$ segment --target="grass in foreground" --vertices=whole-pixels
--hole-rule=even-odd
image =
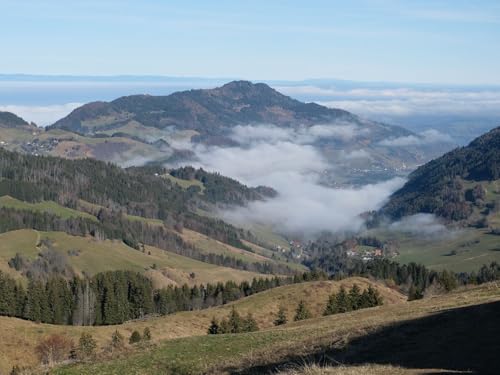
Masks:
[[[343,284],[347,289],[355,283],[364,288],[371,284],[377,287],[387,303],[400,303],[406,299],[395,291],[380,284],[374,284],[364,278],[350,278],[341,282],[323,281],[289,285],[265,291],[224,306],[197,311],[177,313],[167,316],[129,322],[114,326],[85,327],[59,326],[35,323],[14,318],[0,317],[0,327],[4,341],[0,339],[0,372],[9,370],[16,363],[35,365],[34,347],[45,336],[56,333],[62,333],[77,341],[82,332],[92,333],[97,342],[100,351],[109,343],[112,333],[117,329],[127,339],[134,330],[141,332],[147,327],[151,329],[154,344],[170,345],[166,351],[176,353],[179,345],[185,348],[194,345],[192,350],[187,348],[186,361],[189,353],[203,364],[206,360],[206,356],[212,355],[210,351],[218,348],[208,348],[204,340],[221,340],[221,346],[227,340],[231,341],[236,336],[222,335],[212,338],[205,336],[212,317],[219,319],[227,316],[233,304],[242,315],[251,312],[262,330],[272,328],[276,313],[280,304],[286,304],[288,320],[293,320],[294,310],[299,300],[303,299],[309,305],[313,318],[321,316],[329,294],[338,290]],[[255,351],[270,340],[274,342],[276,333],[272,333],[271,337],[255,338]],[[248,338],[254,337],[249,334],[244,337],[238,350],[244,353]],[[168,341],[191,336],[193,341]],[[156,360],[161,360],[163,349]],[[227,345],[227,350],[231,350],[232,343]],[[195,349],[198,342],[201,347]],[[281,334],[276,339],[281,340]],[[220,355],[224,357],[224,350]],[[198,364],[192,365],[197,368]]]
[[[331,362],[342,358],[348,363],[358,363],[365,357],[379,363],[398,367],[398,360],[412,366],[402,366],[413,368],[453,368],[459,370],[468,364],[491,366],[491,355],[496,355],[499,348],[496,338],[498,326],[494,318],[500,307],[500,292],[497,286],[491,284],[457,291],[449,294],[423,300],[389,305],[291,323],[285,326],[252,333],[232,335],[202,336],[166,341],[147,351],[131,354],[126,357],[89,365],[67,366],[54,370],[55,374],[184,374],[217,373],[261,374],[276,370],[285,364],[313,361]],[[450,360],[455,354],[455,349],[460,354],[454,368]],[[469,345],[463,345],[463,340],[472,340]],[[472,350],[467,356],[463,350]],[[476,343],[489,345],[476,347]],[[480,338],[486,333],[486,341]],[[485,321],[477,319],[479,314]],[[483,331],[486,327],[491,330]]]

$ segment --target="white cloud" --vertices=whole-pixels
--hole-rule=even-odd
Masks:
[[[358,231],[363,225],[363,220],[358,216],[363,212],[379,208],[391,193],[404,184],[404,179],[396,178],[383,183],[364,186],[359,189],[334,189],[320,185],[310,176],[303,176],[294,173],[287,175],[273,175],[268,182],[278,190],[279,194],[277,198],[263,202],[259,201],[253,202],[246,207],[224,212],[226,219],[236,222],[244,222],[253,221],[271,225],[279,230],[291,233],[304,233],[312,235],[324,231]]]
[[[383,146],[388,146],[401,147],[415,145],[421,145],[437,143],[452,143],[453,139],[448,135],[440,132],[434,129],[430,129],[422,132],[415,136],[413,135],[395,138],[391,138],[378,143]]]
[[[447,114],[454,115],[500,115],[500,90],[496,88],[457,88],[453,87],[447,88],[429,87],[425,88],[411,87],[383,87],[382,83],[378,88],[363,87],[363,83],[356,83],[356,87],[320,87],[312,85],[294,86],[281,86],[277,88],[288,95],[304,97],[308,100],[312,100],[329,107],[342,109],[368,117],[376,117],[381,115],[398,117],[424,114],[429,115]]]
[[[362,129],[357,125],[340,121],[329,124],[319,124],[308,127],[288,128],[283,128],[272,125],[253,125],[243,126],[239,125],[233,128],[229,137],[234,140],[243,145],[247,145],[263,143],[272,144],[279,142],[290,142],[296,144],[311,144],[320,138],[337,139],[345,141],[353,139],[360,135],[368,133],[370,129]]]
[[[4,111],[11,112],[15,114],[29,122],[33,122],[40,126],[45,126],[50,125],[69,114],[74,109],[82,105],[82,103],[66,103],[68,104],[55,105],[39,106],[17,105],[0,105],[0,111]]]
[[[231,136],[242,145],[235,147],[209,147],[197,144],[190,147],[195,153],[199,161],[194,165],[210,171],[216,171],[236,179],[250,186],[264,185],[272,187],[278,191],[278,197],[264,201],[251,202],[248,206],[225,211],[221,214],[228,220],[238,224],[256,222],[272,225],[278,230],[289,233],[298,232],[312,235],[325,230],[333,231],[358,230],[364,222],[358,216],[363,212],[380,207],[393,191],[403,184],[403,179],[396,179],[377,184],[367,185],[357,189],[351,188],[338,189],[325,186],[319,182],[326,169],[331,173],[335,166],[330,164],[316,148],[305,142],[317,139],[322,135],[340,137],[356,137],[357,127],[344,125],[339,126],[319,125],[309,130],[278,129],[272,125],[237,127]],[[339,161],[350,159],[370,157],[366,150],[355,150],[348,152],[340,151]]]
[[[424,235],[432,237],[454,236],[457,232],[449,229],[442,223],[439,220],[435,215],[421,213],[405,217],[400,220],[389,225],[389,229],[396,231],[417,235]]]

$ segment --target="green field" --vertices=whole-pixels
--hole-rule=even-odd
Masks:
[[[20,210],[30,210],[40,212],[45,212],[53,214],[60,217],[64,219],[81,217],[92,220],[97,221],[96,217],[86,213],[62,206],[52,201],[44,201],[36,203],[30,203],[18,200],[9,196],[2,196],[0,199],[0,207],[12,208]]]
[[[187,189],[192,186],[196,186],[200,188],[201,189],[201,193],[202,195],[205,188],[205,187],[202,182],[194,179],[192,180],[186,180],[177,178],[169,174],[164,174],[163,177],[180,186],[185,189]]]
[[[209,264],[149,246],[146,246],[144,253],[126,246],[123,242],[115,240],[98,241],[92,237],[86,237],[72,236],[62,232],[40,232],[32,230],[18,230],[0,234],[0,270],[4,271],[17,278],[22,277],[19,273],[8,266],[7,262],[19,253],[31,260],[35,259],[41,250],[37,245],[43,238],[51,241],[53,249],[63,254],[77,274],[93,275],[100,272],[111,270],[129,270],[149,274],[156,286],[160,287],[170,284],[180,284],[187,283],[191,285],[203,283],[232,280],[237,281],[250,280],[254,277],[265,276],[255,273]]]
[[[500,236],[486,233],[489,231],[485,229],[467,228],[453,231],[452,229],[445,237],[435,238],[398,232],[376,231],[370,232],[381,239],[390,239],[398,242],[400,255],[393,259],[396,261],[402,263],[414,262],[423,264],[437,270],[448,269],[458,272],[467,271],[473,271],[478,269],[484,264],[488,264],[493,261],[500,262]]]

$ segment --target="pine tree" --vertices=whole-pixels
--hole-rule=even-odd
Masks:
[[[298,305],[296,310],[296,314],[295,315],[294,320],[297,321],[303,320],[311,318],[311,314],[303,300],[301,300]]]
[[[243,326],[241,330],[241,332],[254,332],[259,330],[258,325],[256,321],[253,317],[251,313],[248,313],[244,320],[243,321]]]
[[[323,313],[324,316],[331,315],[338,313],[337,300],[337,295],[334,293],[332,293],[329,297],[327,304]]]
[[[286,324],[288,319],[287,319],[285,307],[281,305],[276,315],[276,319],[274,321],[274,325],[276,326]]]
[[[374,289],[371,285],[368,288],[368,294],[370,302],[370,306],[372,307],[382,305],[383,303],[383,299],[378,290]]]
[[[350,290],[348,297],[351,311],[352,310],[356,310],[360,308],[361,302],[361,293],[360,289],[357,284],[354,284]]]
[[[228,326],[229,332],[226,333],[237,333],[241,332],[242,328],[242,319],[238,312],[236,310],[234,306],[233,306],[230,313],[228,320]]]
[[[336,296],[337,311],[340,313],[344,313],[349,311],[351,306],[350,307],[350,302],[344,286],[341,286],[340,290]]]

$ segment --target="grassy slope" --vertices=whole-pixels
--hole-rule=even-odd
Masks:
[[[80,274],[84,272],[89,275],[108,270],[129,270],[146,273],[151,276],[155,284],[159,287],[169,284],[180,284],[187,283],[192,285],[202,283],[232,280],[237,281],[250,280],[254,277],[265,276],[258,274],[209,264],[152,247],[146,246],[146,253],[138,251],[127,246],[120,241],[107,240],[103,241],[97,241],[91,237],[85,237],[71,236],[62,232],[39,232],[32,230],[19,230],[0,234],[0,270],[5,271],[15,277],[22,277],[19,273],[8,266],[7,262],[18,252],[30,259],[34,259],[40,250],[36,245],[40,239],[47,238],[53,241],[53,246],[55,250],[67,255],[68,250],[80,250],[79,256],[67,256],[69,262],[76,272]],[[153,264],[157,266],[157,270],[152,269]],[[191,277],[190,273],[194,273],[195,277]]]
[[[219,318],[227,316],[232,304],[219,307],[197,311],[179,313],[163,317],[152,318],[147,320],[130,322],[117,326],[86,327],[58,326],[43,324],[38,324],[13,318],[0,317],[0,327],[6,340],[0,341],[0,373],[14,363],[21,363],[34,364],[36,360],[33,355],[33,348],[40,339],[46,335],[53,333],[64,333],[76,340],[82,332],[90,332],[97,340],[100,347],[107,344],[112,333],[117,329],[127,338],[134,329],[141,331],[146,327],[150,327],[153,334],[153,339],[156,343],[167,339],[167,345],[173,345],[178,342],[183,347],[189,346],[191,341],[197,342],[205,340],[227,340],[229,336],[208,337],[204,335],[213,316]],[[279,304],[286,304],[288,311],[289,319],[293,317],[293,310],[300,299],[304,299],[309,305],[314,317],[320,316],[329,294],[343,285],[347,287],[355,283],[365,288],[369,283],[368,279],[356,278],[336,282],[324,281],[290,285],[277,288],[251,296],[233,303],[243,315],[249,312],[253,314],[261,328],[270,328],[274,319],[273,313],[277,311]],[[387,303],[400,303],[404,298],[399,293],[377,284]],[[189,339],[178,341],[180,337],[196,336]]]
[[[46,201],[35,203],[30,203],[18,200],[9,196],[2,196],[0,199],[0,207],[13,208],[23,210],[29,210],[41,212],[45,212],[53,214],[58,216],[64,219],[80,217],[85,218],[92,220],[97,221],[96,217],[86,213],[62,206],[52,201]]]
[[[211,238],[205,235],[185,228],[181,234],[180,232],[181,237],[186,241],[191,243],[198,247],[202,251],[209,253],[222,254],[227,256],[231,256],[244,261],[252,263],[257,262],[272,262],[273,260],[258,254],[234,247]]]
[[[186,180],[177,178],[169,174],[165,174],[163,177],[177,184],[182,187],[182,188],[187,189],[192,186],[198,186],[201,190],[202,195],[205,188],[202,182],[199,181],[194,179],[192,180]]]
[[[450,231],[448,235],[439,237],[425,236],[399,232],[381,230],[369,231],[368,233],[382,239],[390,239],[398,242],[400,255],[395,258],[395,261],[402,263],[414,262],[423,264],[437,270],[446,268],[457,272],[478,270],[484,264],[488,264],[494,261],[500,262],[500,236],[488,234],[486,229],[467,228],[462,230]]]
[[[450,230],[447,236],[441,236],[435,237],[422,235],[383,230],[368,231],[380,239],[389,239],[397,241],[400,245],[400,255],[394,259],[400,263],[417,262],[438,270],[446,268],[457,272],[478,270],[482,265],[493,261],[500,262],[500,237],[488,233],[489,229],[468,228],[459,230]],[[479,182],[486,190],[485,204],[492,204],[500,199],[500,180],[489,182]],[[500,226],[500,212],[488,214],[488,219],[490,226],[496,227]],[[477,220],[483,215],[478,208],[474,207],[474,216]],[[478,182],[464,182],[466,189],[472,189]]]
[[[375,351],[384,351],[386,357],[397,361],[398,353],[407,351],[403,343],[393,347],[372,348],[373,343],[367,353],[363,351],[363,346],[371,343],[358,344],[365,337],[372,338],[376,345],[381,339],[377,332],[389,332],[391,339],[405,342],[411,350],[413,345],[425,355],[426,348],[434,346],[433,340],[447,340],[448,336],[440,335],[439,321],[449,325],[450,320],[440,320],[440,316],[451,316],[451,329],[456,328],[459,334],[464,327],[471,329],[470,321],[458,321],[453,312],[472,307],[481,309],[484,303],[500,301],[500,291],[497,286],[492,284],[479,287],[464,289],[445,295],[418,301],[389,304],[379,307],[325,317],[320,317],[304,321],[290,323],[284,326],[247,334],[206,336],[197,336],[166,341],[144,352],[139,351],[126,357],[101,363],[64,367],[53,372],[60,374],[133,374],[204,373],[210,370],[218,374],[237,370],[242,368],[255,367],[255,373],[261,373],[258,366],[294,359],[299,362],[311,354],[318,352],[345,350],[349,351],[352,345],[356,345],[363,355],[369,355]],[[451,347],[442,347],[443,352],[433,352],[428,358],[438,362],[421,362],[421,367],[428,367],[435,363],[439,363],[439,356],[446,356],[445,350],[450,351]],[[391,332],[390,326],[396,324],[408,325],[403,335],[397,336],[397,327]],[[496,347],[481,347],[487,358]],[[419,338],[412,341],[413,335]],[[391,345],[385,341],[383,345]],[[453,331],[446,333],[453,335]]]

